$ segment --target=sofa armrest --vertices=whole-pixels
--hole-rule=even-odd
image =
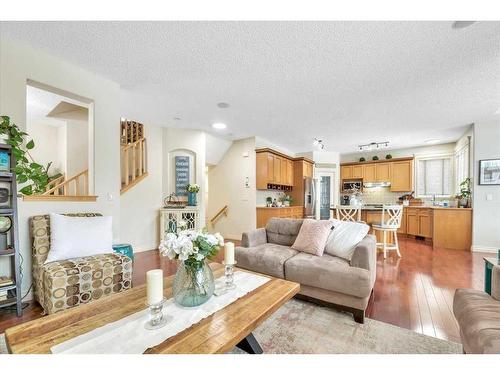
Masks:
[[[496,265],[497,266],[494,266],[492,270],[491,291],[491,296],[495,299],[499,301],[500,301],[500,266]]]
[[[376,269],[376,237],[373,235],[367,235],[356,247],[354,251],[353,255],[351,259],[351,266],[368,270],[375,273]]]
[[[249,232],[246,232],[242,234],[242,239],[241,246],[244,247],[253,247],[267,243],[267,236],[266,229],[264,228],[258,228],[260,229],[253,230]]]

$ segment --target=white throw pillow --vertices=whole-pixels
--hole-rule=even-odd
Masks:
[[[74,217],[51,213],[50,218],[51,246],[45,263],[75,258],[95,255],[109,253],[113,253],[112,244],[113,240],[112,227],[112,216],[84,217]]]
[[[363,223],[343,221],[332,219],[333,228],[334,227],[329,236],[325,248],[325,253],[345,259],[350,261],[357,245],[368,234],[370,227]]]

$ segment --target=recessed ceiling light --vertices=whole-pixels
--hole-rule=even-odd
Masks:
[[[221,130],[226,128],[227,126],[226,124],[222,123],[213,123],[212,126],[215,129]]]
[[[436,144],[440,142],[440,140],[438,139],[428,139],[430,140],[426,140],[425,143],[428,144]]]
[[[228,108],[230,106],[229,103],[224,102],[220,102],[216,105],[220,108]]]
[[[455,29],[463,29],[468,27],[475,23],[477,21],[455,21],[454,23],[453,21],[452,28]]]

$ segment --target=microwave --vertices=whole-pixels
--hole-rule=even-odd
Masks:
[[[342,191],[348,191],[353,189],[362,190],[363,185],[361,180],[354,180],[350,181],[346,180],[342,182]]]

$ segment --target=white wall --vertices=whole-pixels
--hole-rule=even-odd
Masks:
[[[66,131],[66,172],[68,179],[83,171],[88,169],[89,151],[89,144],[88,140],[89,136],[89,125],[87,120],[67,120]]]
[[[60,155],[58,147],[53,147],[57,145],[59,132],[61,128],[64,129],[64,125],[60,126],[56,126],[40,123],[33,123],[28,126],[27,131],[35,143],[35,148],[29,152],[35,161],[40,164],[46,166],[49,162],[53,162],[50,169],[50,174],[64,173],[64,165],[65,167],[64,155]]]
[[[120,196],[120,242],[131,243],[135,252],[156,249],[159,244],[159,210],[162,205],[162,181],[163,177],[162,164],[163,153],[162,146],[163,140],[162,138],[163,128],[145,124],[145,135],[147,143],[148,176],[138,184]]]
[[[474,184],[473,201],[473,251],[495,251],[500,248],[500,185],[492,186],[478,185],[479,179],[479,161],[486,159],[500,159],[500,120],[478,123],[474,124],[474,164],[475,174],[473,177]],[[486,200],[488,195],[492,197],[491,201]]]
[[[19,199],[20,250],[24,259],[22,291],[27,291],[31,282],[31,253],[28,226],[28,218],[33,215],[54,212],[98,212],[113,216],[113,228],[115,240],[119,239],[120,211],[119,199],[120,181],[119,124],[120,118],[120,89],[118,84],[71,64],[64,62],[41,51],[0,38],[0,113],[7,115],[22,129],[26,129],[26,84],[28,79],[79,95],[94,101],[95,105],[93,115],[95,127],[94,132],[95,166],[94,170],[95,192],[98,198],[96,203],[57,202],[24,202]]]
[[[256,175],[255,138],[248,138],[232,142],[231,146],[222,159],[216,166],[210,168],[208,176],[209,194],[207,213],[207,217],[211,218],[222,208],[226,205],[228,206],[228,217],[222,216],[218,222],[214,226],[213,231],[217,231],[227,238],[234,239],[241,239],[242,233],[256,228]],[[248,187],[245,186],[248,179]]]
[[[206,140],[206,133],[198,130],[189,130],[169,128],[163,128],[163,181],[162,185],[163,197],[175,191],[175,186],[173,156],[179,151],[187,151],[187,154],[191,153],[195,155],[195,165],[194,169],[191,164],[191,170],[195,170],[193,176],[194,180],[189,183],[196,183],[200,185],[200,191],[197,196],[199,211],[200,226],[205,227],[205,188]]]
[[[211,134],[206,133],[206,165],[217,165],[224,156],[227,151],[230,148],[232,141],[217,137]]]

